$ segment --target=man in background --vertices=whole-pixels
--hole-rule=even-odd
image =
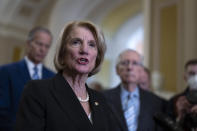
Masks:
[[[151,83],[151,77],[149,69],[144,66],[142,66],[140,70],[140,74],[139,72],[140,76],[139,81],[139,87],[145,90],[150,91],[151,91],[150,85]]]
[[[47,54],[52,42],[52,36],[51,32],[47,29],[42,27],[35,27],[29,32],[26,43],[26,56],[21,60],[15,63],[8,64],[6,65],[0,66],[0,130],[3,131],[13,131],[13,127],[15,123],[15,119],[19,101],[25,84],[30,80],[41,79],[45,79],[54,76],[54,73],[50,70],[45,67],[42,63]]]
[[[142,65],[142,59],[139,53],[133,50],[129,49],[124,51],[119,55],[116,66],[116,71],[119,76],[121,80],[121,83],[116,87],[105,92],[104,93],[105,96],[108,101],[109,105],[114,113],[114,114],[118,119],[122,126],[121,126],[124,130],[125,131],[156,131],[160,130],[160,128],[157,124],[154,119],[154,114],[157,112],[161,112],[163,108],[163,102],[160,98],[148,91],[142,90],[144,89],[139,88],[138,84],[140,75],[139,76],[139,71]]]
[[[197,130],[197,59],[192,59],[187,62],[186,62],[185,66],[184,79],[187,84],[187,88],[182,92],[176,95],[169,100],[169,104],[168,113],[172,118],[175,121],[179,123],[183,126],[181,127],[186,130],[193,130],[190,128],[196,128]],[[190,117],[191,115],[191,119]]]

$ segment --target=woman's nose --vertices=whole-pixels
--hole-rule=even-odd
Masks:
[[[84,43],[81,45],[80,52],[84,54],[88,54],[88,48],[87,44]]]

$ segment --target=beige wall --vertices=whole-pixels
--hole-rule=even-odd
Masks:
[[[0,47],[0,65],[10,63],[18,60],[23,56],[24,52],[24,41],[16,39],[17,38],[8,37],[4,37],[0,36],[0,44],[1,42]]]
[[[164,79],[163,86],[166,90],[175,91],[176,91],[176,84],[177,64],[176,57],[177,51],[177,6],[176,4],[172,4],[172,5],[165,7],[162,10],[161,8],[160,17],[160,42],[159,54],[160,58],[159,67]]]
[[[195,23],[197,22],[196,9],[197,1],[193,0],[187,0],[189,1],[181,0],[152,0],[152,4],[151,23],[151,29],[150,52],[150,68],[154,71],[158,71],[162,77],[162,84],[161,86],[163,90],[175,92],[179,92],[185,88],[185,83],[183,79],[184,67],[185,62],[191,58],[197,58],[197,51],[196,53],[197,48],[196,39],[197,41],[196,34],[197,29]]]
[[[47,7],[48,8],[43,8],[42,11],[38,17],[36,23],[35,21],[35,26],[41,25],[40,26],[48,27],[49,26],[50,18],[51,15],[54,7],[57,1],[51,0],[53,1],[49,0],[47,4],[48,4]]]
[[[141,10],[142,12],[142,0],[129,0],[124,3],[123,3],[117,7],[112,10],[112,11],[107,14],[103,20],[102,24],[104,31],[105,31],[111,35],[109,36],[113,36],[113,35],[123,23],[135,15],[135,14],[140,12]]]

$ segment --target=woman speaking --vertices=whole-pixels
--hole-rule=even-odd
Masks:
[[[93,75],[99,71],[102,62],[104,58],[106,47],[103,35],[95,25],[89,22],[83,21],[74,21],[66,25],[60,37],[60,45],[56,53],[54,61],[55,66],[58,72],[56,76],[51,79],[41,80],[35,80],[28,83],[25,88],[22,97],[17,115],[16,128],[17,131],[114,131],[118,128],[113,129],[116,124],[114,123],[114,119],[102,95],[97,92],[90,89],[86,84],[87,78]]]

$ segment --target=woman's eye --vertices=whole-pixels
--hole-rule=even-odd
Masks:
[[[81,43],[80,40],[74,40],[70,43],[73,45],[77,45]]]
[[[94,42],[89,42],[89,46],[94,47],[96,47],[96,43]]]

